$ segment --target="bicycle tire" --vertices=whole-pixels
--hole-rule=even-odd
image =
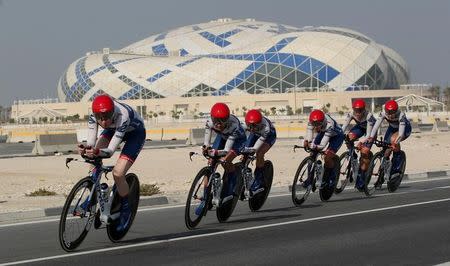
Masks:
[[[398,177],[394,179],[391,178],[387,183],[387,187],[389,192],[391,192],[391,193],[396,191],[400,185],[403,178],[406,167],[406,154],[402,150],[400,151],[401,155],[400,155],[402,158],[402,164],[400,168],[400,172]]]
[[[128,173],[125,178],[129,186],[129,191],[128,198],[129,204],[131,211],[131,216],[130,221],[128,225],[124,230],[120,232],[116,230],[119,220],[120,219],[116,219],[110,223],[106,227],[108,236],[111,242],[115,243],[119,241],[127,234],[133,223],[138,208],[140,197],[140,183],[138,178],[136,174],[132,173]],[[120,200],[115,200],[114,199],[110,209],[116,212],[120,212]],[[117,190],[116,190],[113,198],[118,199],[120,198]],[[113,214],[113,212],[110,213]]]
[[[185,209],[185,224],[187,228],[192,230],[198,225],[201,220],[206,214],[208,210],[208,206],[205,206],[202,211],[202,213],[194,218],[191,217],[191,209],[195,215],[195,208],[192,203],[192,199],[194,199],[194,195],[199,189],[203,189],[203,184],[202,177],[211,177],[211,171],[209,167],[204,167],[198,172],[193,181],[187,197]],[[205,201],[209,203],[211,197],[210,188],[208,186],[206,196],[207,197]]]
[[[80,189],[86,188],[89,190],[87,194],[81,194],[88,196],[92,190],[94,184],[90,177],[85,177],[77,182],[72,189],[67,197],[61,214],[59,226],[59,233],[58,231],[60,245],[65,251],[70,252],[77,248],[81,244],[85,238],[89,230],[95,215],[95,210],[93,211],[91,210],[95,209],[96,205],[90,206],[90,214],[87,218],[86,224],[78,236],[73,241],[69,241],[65,238],[67,217],[69,213],[70,208],[75,197],[77,193]],[[95,202],[96,193],[94,192],[93,196]],[[81,201],[80,199],[75,207],[76,208]]]
[[[349,158],[349,153],[350,152],[346,151],[344,153],[340,155],[339,160],[340,169],[339,170],[339,178],[336,183],[336,187],[334,191],[335,194],[338,194],[342,192],[345,188],[348,183],[349,179],[349,178],[352,174],[350,159],[347,160],[347,163],[344,169],[346,170],[342,171],[343,161],[345,159]],[[345,177],[345,179],[341,179],[340,177],[342,173]],[[338,186],[340,180],[342,180],[341,185],[342,186]]]
[[[236,178],[236,183],[233,192],[233,199],[228,201],[227,202],[223,204],[221,203],[216,209],[216,216],[219,222],[222,223],[226,222],[232,214],[236,206],[240,196],[244,183],[243,178],[241,174],[242,172],[240,167],[240,163],[235,163],[234,165],[238,175]],[[222,189],[221,194],[221,199],[223,199],[224,195],[226,189]],[[224,188],[228,186],[224,183]],[[226,175],[226,173],[223,174]]]
[[[252,212],[258,211],[264,205],[265,201],[266,201],[271,189],[273,178],[273,163],[269,160],[265,160],[264,163],[264,191],[255,195],[249,199],[249,207]]]
[[[364,192],[367,196],[371,196],[375,192],[376,188],[375,184],[384,178],[384,170],[381,165],[382,160],[383,156],[384,156],[382,152],[377,152],[372,158],[369,164],[369,165],[368,169],[364,178],[365,181],[364,186]],[[377,166],[377,160],[379,165],[378,169],[374,168]],[[376,173],[373,172],[376,171]],[[375,179],[376,176],[376,181]]]
[[[295,206],[300,206],[304,203],[308,196],[311,191],[311,185],[307,187],[303,187],[303,182],[299,182],[299,178],[301,173],[302,173],[303,168],[305,168],[303,173],[305,173],[307,169],[309,160],[312,164],[313,163],[313,159],[309,156],[302,161],[297,169],[296,174],[295,174],[292,186],[292,200]],[[297,193],[298,192],[301,196],[302,194],[301,198],[296,197]],[[309,177],[313,179],[314,179],[314,175],[313,177]],[[312,180],[315,181],[310,183],[312,184],[316,181]]]

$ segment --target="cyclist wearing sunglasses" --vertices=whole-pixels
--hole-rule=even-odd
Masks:
[[[276,140],[276,132],[275,128],[269,119],[265,117],[263,117],[260,111],[256,109],[253,109],[248,111],[245,117],[246,129],[250,133],[245,144],[244,151],[256,153],[256,165],[254,174],[255,178],[253,183],[250,189],[254,195],[255,194],[264,191],[263,166],[264,168],[264,156],[274,144]]]
[[[126,142],[116,163],[112,172],[117,189],[121,199],[121,207],[120,219],[117,230],[122,231],[127,227],[131,217],[131,211],[128,202],[128,197],[129,187],[125,179],[125,175],[136,159],[144,144],[146,136],[146,133],[143,121],[137,112],[128,105],[114,101],[109,95],[99,95],[92,101],[92,108],[93,114],[90,115],[88,124],[87,147],[82,144],[78,145],[79,153],[90,158],[98,157],[105,158],[110,158],[121,142]],[[99,125],[103,130],[97,140],[97,134]]]
[[[322,150],[329,144],[325,152],[324,174],[323,176],[329,180],[328,186],[333,186],[336,178],[335,166],[339,166],[339,159],[336,154],[340,148],[344,140],[345,136],[339,124],[328,114],[326,114],[322,111],[316,109],[311,112],[309,116],[309,120],[306,137],[304,141],[304,146],[313,149]]]
[[[343,132],[345,132],[352,121],[356,123],[349,131],[346,135],[347,139],[352,142],[358,140],[360,140],[357,146],[357,148],[361,150],[360,167],[355,185],[358,190],[362,190],[364,185],[364,181],[362,177],[364,177],[369,165],[372,154],[370,150],[371,144],[367,143],[366,141],[369,136],[374,125],[376,120],[372,113],[366,110],[366,102],[362,99],[357,99],[352,103],[352,107],[353,111],[348,113],[342,127]]]
[[[205,127],[205,133],[204,144],[202,148],[203,153],[207,153],[211,156],[224,156],[224,162],[222,165],[227,173],[224,177],[226,192],[224,197],[222,200],[223,203],[233,198],[233,193],[236,182],[237,174],[238,174],[232,162],[236,156],[238,156],[245,143],[246,139],[245,131],[237,117],[231,114],[228,106],[224,103],[219,102],[213,105],[210,112],[211,117],[207,121]],[[203,201],[198,207],[197,213],[201,213],[202,208],[206,205]],[[211,147],[211,140],[213,130],[217,135]],[[205,190],[208,181],[205,178]]]
[[[400,142],[406,139],[410,136],[412,130],[410,122],[407,117],[405,113],[399,110],[399,106],[395,100],[390,100],[385,103],[383,112],[381,112],[371,132],[368,142],[372,143],[380,126],[384,119],[388,122],[389,125],[386,131],[384,138],[385,142],[391,143],[391,147],[393,152],[391,175],[395,174],[400,172],[401,160],[400,146]]]

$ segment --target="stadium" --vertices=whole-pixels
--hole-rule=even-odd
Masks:
[[[304,113],[311,109],[326,106],[333,112],[349,107],[353,98],[366,98],[374,107],[389,97],[400,97],[414,92],[410,90],[399,90],[400,86],[409,82],[409,74],[406,62],[393,50],[376,42],[363,34],[344,28],[317,26],[306,26],[301,28],[275,23],[246,19],[235,20],[224,18],[204,23],[181,27],[154,35],[118,50],[106,48],[98,52],[89,52],[71,64],[63,73],[58,82],[58,103],[46,104],[47,112],[56,112],[62,116],[78,114],[82,117],[89,113],[88,103],[97,95],[106,93],[137,108],[143,114],[155,113],[164,114],[175,113],[184,118],[194,117],[196,113],[207,113],[212,102],[221,101],[229,103],[233,110],[243,110],[252,108],[285,110],[289,109],[296,113]],[[20,119],[37,108],[21,103],[12,114]],[[385,89],[391,89],[387,94]]]

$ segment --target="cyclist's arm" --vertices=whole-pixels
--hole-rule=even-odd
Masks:
[[[372,113],[368,113],[370,114],[368,115],[366,121],[367,119],[367,124],[366,133],[364,137],[364,138],[368,139],[366,138],[370,137],[371,133],[375,123],[376,123],[376,120]]]
[[[321,140],[320,144],[316,146],[317,148],[321,150],[321,149],[326,148],[324,147],[328,144],[331,137],[331,133],[327,131],[324,135],[322,139]]]
[[[209,147],[211,142],[212,134],[212,121],[211,121],[208,119],[206,123],[205,128],[204,145],[207,147]]]
[[[313,126],[309,123],[308,123],[306,135],[305,140],[309,142],[311,142],[313,138]]]
[[[344,122],[342,126],[342,130],[345,134],[345,132],[352,119],[352,117],[351,113],[347,113],[347,115]]]
[[[400,143],[404,136],[405,132],[406,123],[407,119],[403,112],[402,114],[401,112],[399,120],[399,129],[397,138],[395,142],[398,144],[399,143]]]
[[[369,136],[370,138],[374,138],[377,133],[378,130],[384,118],[381,114],[380,115],[377,119],[373,127]]]
[[[129,119],[122,116],[119,116],[117,122],[118,127],[117,127],[113,137],[111,139],[107,148],[99,149],[98,152],[97,156],[105,158],[108,158],[112,156],[119,145],[122,141],[128,127],[130,123]]]
[[[94,147],[96,143],[98,129],[98,125],[93,115],[90,115],[88,121],[87,141],[87,146]]]

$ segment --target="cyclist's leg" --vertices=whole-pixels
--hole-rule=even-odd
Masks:
[[[355,141],[365,135],[366,131],[366,129],[358,125],[355,125],[350,131],[348,135],[350,140],[353,141]],[[361,189],[364,185],[364,179],[362,178],[364,175],[364,171],[368,168],[366,168],[363,171],[361,166],[360,164],[360,169],[358,170],[358,174],[357,179],[355,183],[355,186],[359,189]],[[361,154],[361,160],[363,159],[362,152]]]
[[[345,138],[345,136],[342,131],[339,134],[331,138],[330,137],[329,145],[325,153],[324,172],[324,178],[327,178],[329,186],[333,186],[336,178],[336,173],[335,169],[336,167],[339,163],[339,158],[337,155],[338,150],[339,150],[342,145]]]
[[[235,186],[236,184],[238,173],[233,163],[234,158],[235,158],[240,154],[240,150],[244,147],[246,141],[246,137],[242,135],[242,137],[235,139],[235,140],[231,149],[224,158],[225,163],[223,165],[224,169],[227,174],[224,178],[225,183],[227,184],[226,189],[225,198],[228,198],[233,195]]]
[[[146,133],[145,132],[145,128],[141,127],[125,134],[124,138],[125,144],[120,155],[112,172],[119,196],[121,197],[121,207],[120,220],[116,230],[121,231],[127,228],[131,219],[131,210],[129,204],[128,198],[129,190],[129,186],[125,178],[125,176],[129,169],[131,167],[138,156],[145,142]]]
[[[264,175],[263,177],[264,169],[264,156],[270,149],[276,141],[276,133],[274,129],[272,132],[270,132],[262,146],[259,149],[256,154],[256,163],[254,175],[255,177],[251,190],[254,191],[258,191],[263,186],[264,186]]]
[[[391,139],[391,145],[392,143],[394,147],[393,150],[392,162],[391,175],[395,173],[399,173],[402,164],[401,151],[401,147],[399,142],[397,145],[396,141],[398,136],[398,132],[393,133]],[[405,140],[406,139],[410,136],[411,132],[411,125],[407,122],[405,129],[404,137],[401,141]]]

